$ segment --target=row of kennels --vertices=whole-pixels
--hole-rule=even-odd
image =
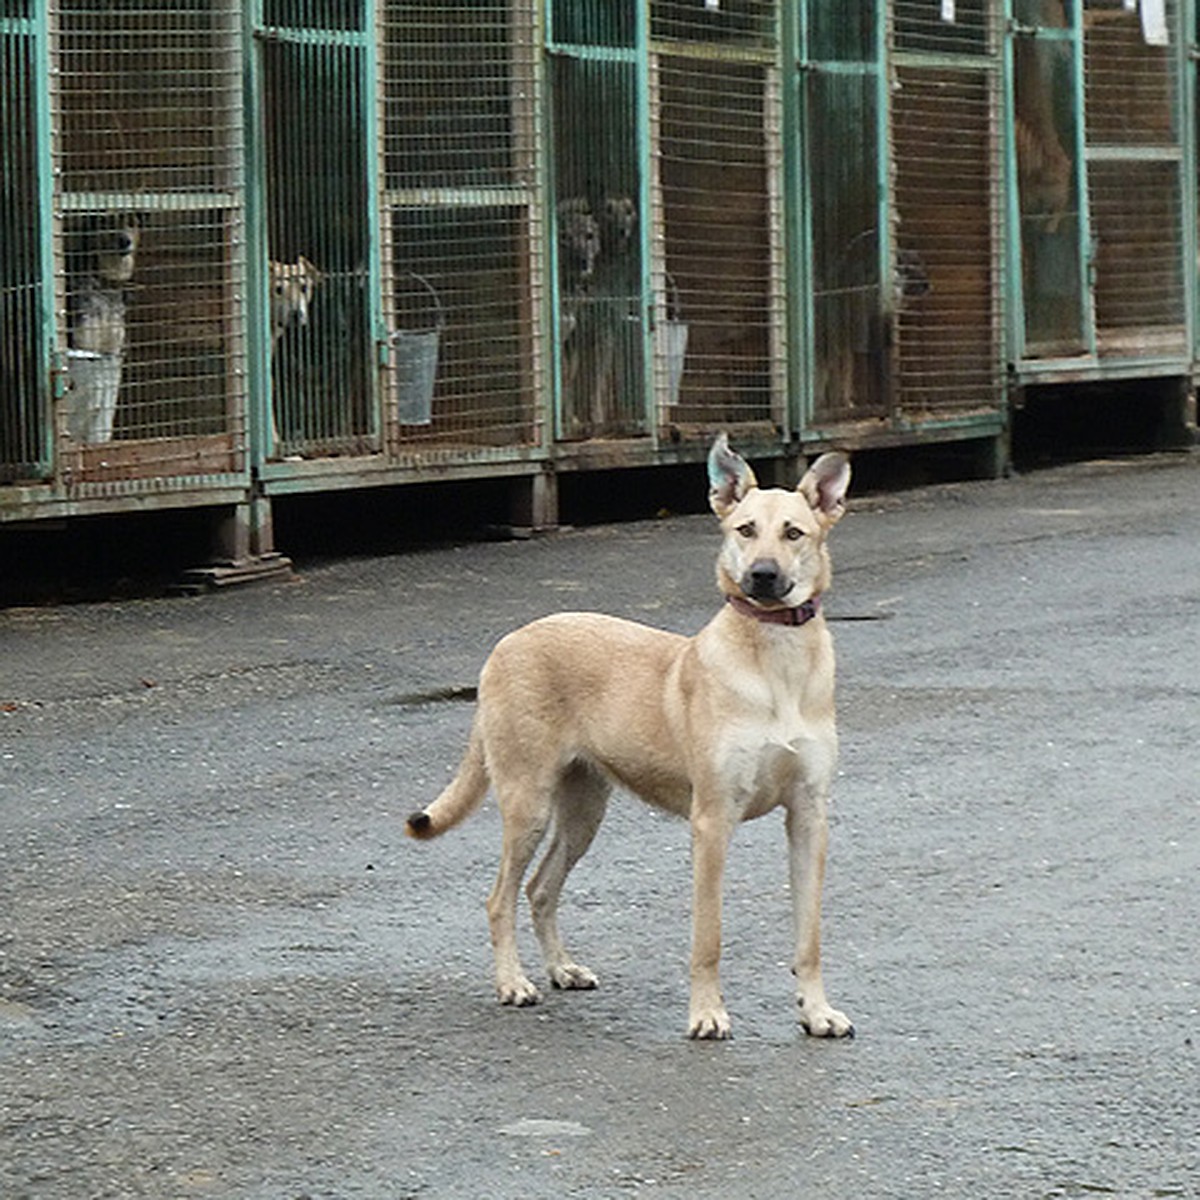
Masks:
[[[190,504],[253,485],[259,493],[462,474],[700,458],[714,428],[730,429],[758,454],[785,453],[809,442],[863,445],[1002,437],[1014,388],[1069,379],[1190,374],[1195,200],[1184,34],[1175,0],[856,0],[0,0],[0,517],[27,518],[48,498],[114,505],[152,493]]]

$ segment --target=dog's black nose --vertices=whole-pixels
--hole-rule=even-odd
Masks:
[[[779,565],[772,559],[760,559],[752,563],[743,581],[743,588],[750,596],[760,599],[777,599],[780,593],[781,575]]]

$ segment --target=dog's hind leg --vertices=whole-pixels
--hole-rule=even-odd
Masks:
[[[534,928],[541,947],[547,971],[553,986],[564,989],[593,989],[599,983],[593,972],[572,960],[561,938],[557,918],[558,903],[568,874],[590,846],[605,814],[610,787],[607,781],[593,769],[581,763],[575,763],[565,772],[554,794],[554,826],[550,845],[527,887]]]
[[[550,789],[533,779],[525,778],[518,782],[493,780],[503,821],[503,833],[500,866],[495,884],[486,904],[494,953],[496,990],[502,1004],[520,1006],[538,1004],[541,999],[540,992],[524,973],[519,957],[516,939],[516,911],[522,879],[551,821]]]

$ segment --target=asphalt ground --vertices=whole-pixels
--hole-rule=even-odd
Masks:
[[[686,1040],[689,873],[687,827],[623,797],[569,883],[562,918],[571,944],[602,979],[596,993],[551,993],[539,1009],[504,1010],[493,1001],[484,902],[500,835],[493,805],[435,844],[406,841],[402,817],[429,800],[455,769],[470,719],[469,689],[491,645],[505,630],[551,610],[597,609],[690,633],[714,611],[715,522],[693,516],[567,531],[544,539],[302,564],[294,580],[203,597],[0,609],[0,1197],[48,1200],[111,1197],[779,1197],[1152,1197],[1200,1195],[1200,1073],[1197,1069],[1200,901],[1200,456],[1183,454],[1070,466],[996,482],[946,485],[858,499],[832,538],[836,581],[827,606],[838,650],[842,747],[825,902],[825,974],[831,1000],[857,1022],[853,1043],[807,1040],[792,1012],[783,826],[772,816],[739,830],[728,867],[724,981],[735,1040],[699,1045]]]

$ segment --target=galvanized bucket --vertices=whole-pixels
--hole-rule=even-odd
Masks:
[[[424,330],[394,330],[391,336],[395,357],[397,381],[397,422],[402,425],[428,425],[432,423],[432,406],[438,362],[440,338],[445,326],[444,311],[437,292],[426,279],[414,273],[409,274],[428,292],[431,302],[432,327]]]
[[[72,348],[67,351],[70,385],[64,398],[66,432],[73,441],[88,444],[106,443],[112,440],[115,412],[120,386],[124,354],[99,352]]]

